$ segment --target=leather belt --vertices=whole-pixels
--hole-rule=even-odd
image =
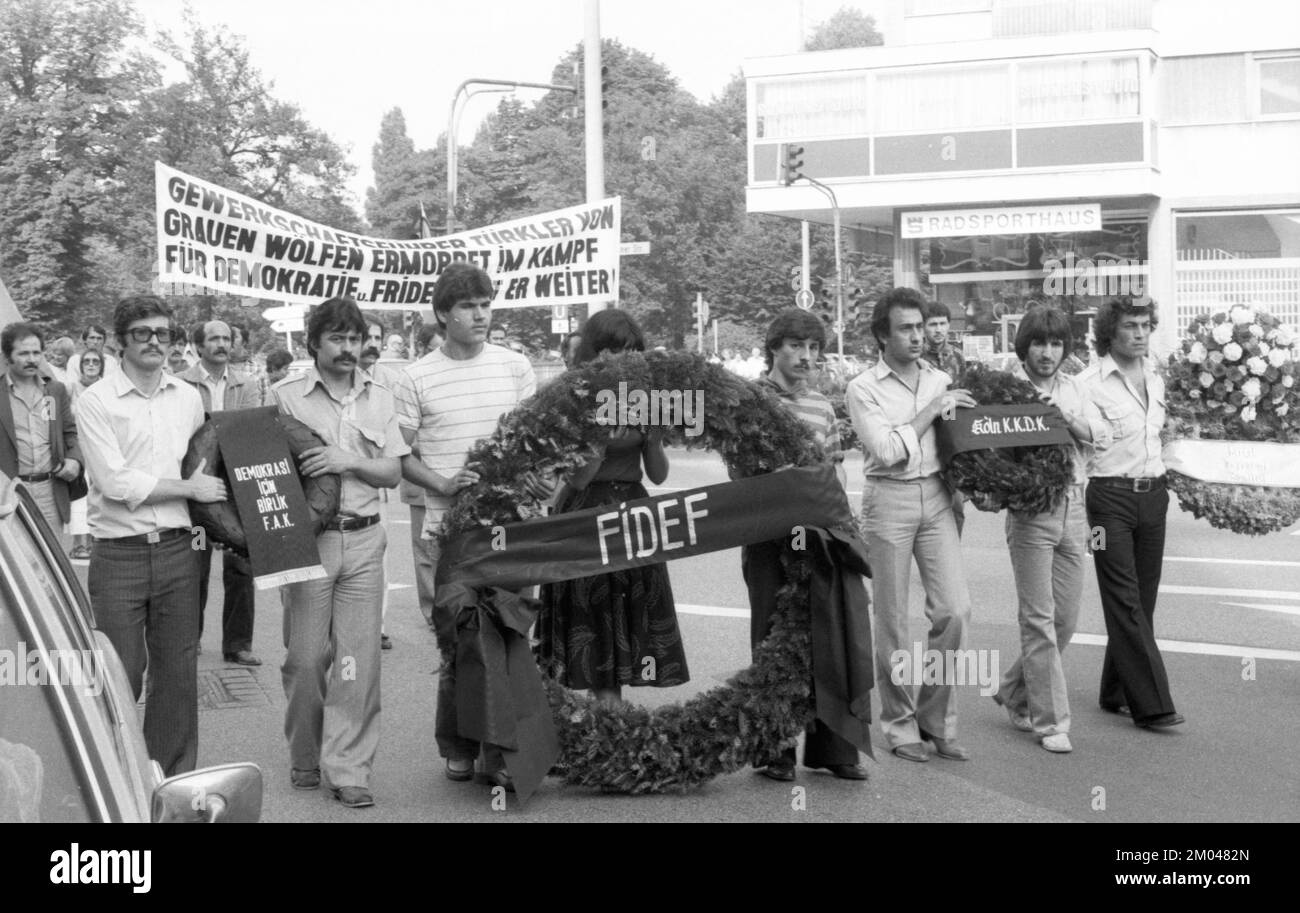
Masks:
[[[347,532],[361,530],[379,522],[379,514],[362,517],[340,516],[323,527],[323,531],[332,531]]]
[[[1139,478],[1127,477],[1095,477],[1090,479],[1091,483],[1099,484],[1105,487],[1140,493],[1163,490],[1166,483],[1166,476],[1162,475],[1158,477],[1143,477]]]
[[[48,481],[55,477],[52,472],[39,473],[24,475],[19,475],[20,480],[27,483],[36,483]]]
[[[104,539],[96,537],[95,542],[104,542],[125,545],[151,545],[190,535],[192,531],[188,528],[170,528],[139,535]]]

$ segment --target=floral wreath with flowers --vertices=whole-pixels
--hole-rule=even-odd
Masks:
[[[806,556],[787,550],[782,559],[788,582],[779,590],[772,632],[755,651],[753,664],[722,684],[682,702],[650,709],[627,703],[608,704],[567,689],[546,675],[543,679],[560,742],[560,758],[552,772],[570,784],[635,794],[685,790],[768,758],[794,742],[813,716],[810,617],[812,568]],[[626,383],[629,389],[700,390],[706,404],[702,433],[688,438],[680,425],[666,430],[665,442],[718,451],[736,479],[787,468],[814,465],[824,456],[803,425],[769,392],[693,354],[651,352],[602,357],[564,373],[507,416],[492,437],[475,445],[466,464],[480,474],[480,481],[460,495],[441,527],[442,537],[543,517],[542,505],[522,483],[526,472],[562,475],[582,466],[608,438],[610,428],[597,422],[597,393]]]
[[[1300,443],[1300,332],[1264,312],[1240,305],[1212,314],[1200,314],[1189,323],[1178,350],[1169,358],[1166,373],[1167,422],[1163,434],[1164,440]],[[1300,520],[1300,489],[1203,481],[1173,470],[1168,473],[1168,485],[1178,496],[1181,507],[1215,527],[1252,535],[1261,535],[1283,529]]]

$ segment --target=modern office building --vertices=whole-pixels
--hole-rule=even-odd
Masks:
[[[831,188],[838,199],[848,251],[892,246],[895,280],[949,304],[970,349],[998,349],[1027,305],[1047,297],[1081,317],[1114,293],[1147,293],[1162,305],[1156,351],[1168,351],[1192,314],[1248,301],[1300,326],[1300,4],[1281,0],[902,0],[900,17],[882,21],[885,45],[747,60],[749,152],[748,211],[831,223],[828,197],[807,181],[779,182],[787,149],[802,147],[802,172]]]

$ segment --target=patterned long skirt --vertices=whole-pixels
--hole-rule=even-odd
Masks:
[[[540,664],[562,684],[571,689],[611,689],[622,685],[668,687],[685,683],[689,676],[666,565],[655,564],[632,569],[545,585],[541,589],[542,608],[537,625]],[[594,481],[584,491],[570,491],[557,506],[560,512],[569,512],[648,497],[640,482]]]

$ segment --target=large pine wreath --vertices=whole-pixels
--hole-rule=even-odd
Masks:
[[[629,704],[608,705],[544,679],[562,748],[556,771],[567,783],[629,793],[653,793],[685,789],[768,758],[793,742],[815,714],[811,695],[810,566],[805,556],[787,549],[783,558],[789,582],[778,593],[773,632],[756,651],[753,664],[721,685],[681,703],[650,709]],[[602,390],[657,390],[704,391],[703,433],[687,437],[680,425],[668,431],[669,442],[718,451],[735,478],[748,477],[788,467],[815,465],[824,456],[803,425],[768,391],[696,356],[682,353],[632,353],[594,361],[565,373],[503,419],[495,434],[472,449],[467,464],[481,475],[480,482],[463,493],[445,519],[441,535],[448,537],[480,527],[531,520],[541,515],[541,505],[523,489],[521,481],[526,471],[566,473],[582,464],[611,431],[596,421],[597,393]]]

